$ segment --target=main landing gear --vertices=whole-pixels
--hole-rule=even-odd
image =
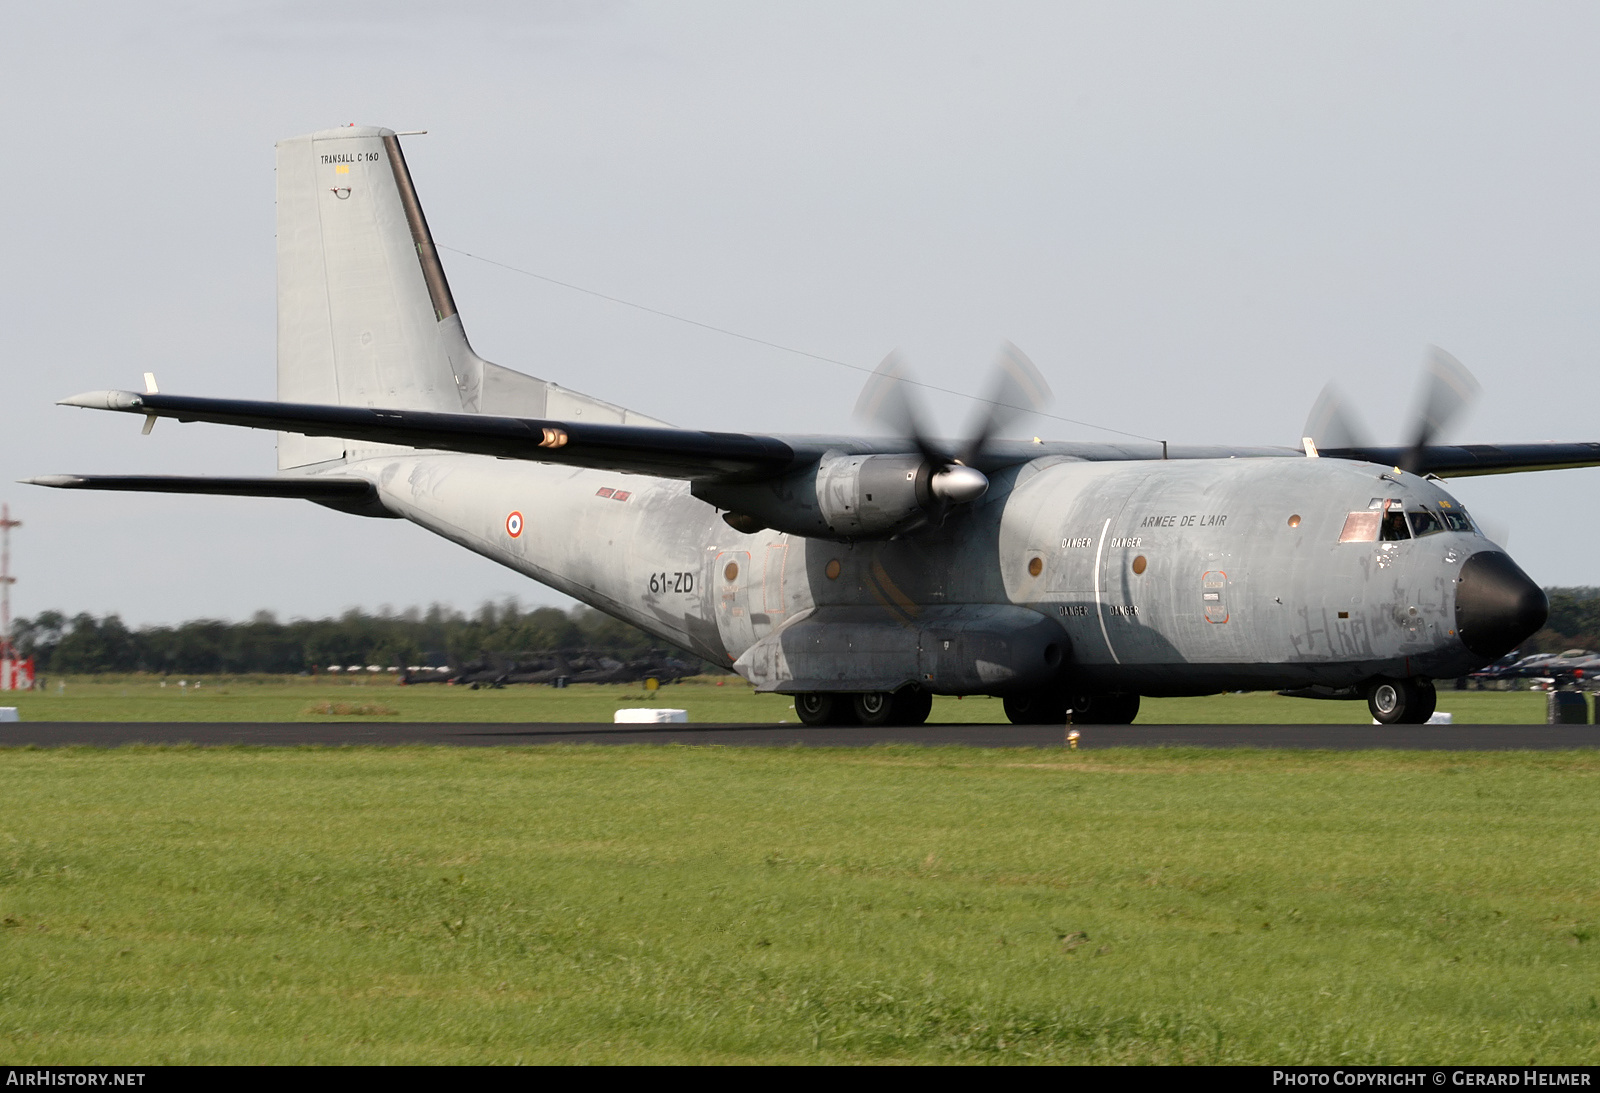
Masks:
[[[794,707],[801,723],[810,726],[907,726],[923,724],[931,711],[932,695],[917,687],[907,687],[895,692],[842,693],[814,692],[795,694]],[[1043,690],[1004,696],[1003,703],[1007,718],[1014,724],[1065,724],[1070,713],[1072,723],[1080,725],[1110,725],[1131,724],[1139,713],[1140,697],[1136,694],[1109,694],[1074,696]]]
[[[1433,681],[1417,678],[1401,679],[1378,679],[1367,687],[1367,701],[1373,718],[1383,724],[1426,724],[1436,710],[1437,698]]]
[[[795,695],[795,710],[802,723],[811,726],[832,726],[855,725],[869,727],[918,725],[926,721],[932,707],[932,694],[915,687],[907,687],[895,692],[872,692],[855,694],[812,692]]]
[[[1074,696],[1052,691],[1031,691],[1004,697],[1004,708],[1009,720],[1016,724],[1064,724],[1070,715],[1073,724],[1084,725],[1098,724],[1105,725],[1131,724],[1139,713],[1140,697],[1136,694],[1106,694],[1086,696]]]

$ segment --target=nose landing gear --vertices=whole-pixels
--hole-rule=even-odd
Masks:
[[[1367,689],[1368,706],[1373,718],[1383,724],[1426,724],[1435,711],[1437,698],[1433,681],[1417,678],[1401,679],[1377,679]]]

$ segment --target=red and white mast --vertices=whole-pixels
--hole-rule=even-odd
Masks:
[[[0,691],[30,689],[33,683],[33,665],[30,657],[26,662],[20,658],[12,643],[11,635],[10,588],[16,582],[10,571],[10,529],[22,526],[20,521],[11,519],[8,505],[0,504]]]

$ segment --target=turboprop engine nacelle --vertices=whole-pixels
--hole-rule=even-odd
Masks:
[[[829,455],[805,469],[779,479],[752,483],[695,483],[691,491],[702,500],[728,511],[723,518],[738,531],[751,532],[764,528],[806,537],[842,541],[887,538],[914,530],[941,516],[950,505],[976,500],[987,490],[987,478],[975,469],[957,464],[939,465],[920,455]]]

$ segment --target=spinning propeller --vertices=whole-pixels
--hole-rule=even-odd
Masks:
[[[929,486],[937,507],[930,520],[936,526],[943,521],[952,506],[976,501],[984,495],[990,482],[975,465],[995,437],[1024,415],[1042,408],[1051,398],[1050,388],[1037,368],[1014,344],[1004,342],[996,358],[989,395],[983,400],[987,404],[968,439],[952,452],[930,437],[923,423],[928,419],[899,352],[891,352],[869,378],[855,407],[856,416],[871,420],[907,440],[920,452],[932,470]]]
[[[1456,358],[1438,347],[1430,347],[1423,371],[1421,394],[1412,429],[1399,463],[1400,469],[1413,472],[1422,465],[1422,450],[1436,441],[1470,404],[1480,390],[1478,382]],[[1302,435],[1311,438],[1318,448],[1360,448],[1372,446],[1355,413],[1345,403],[1331,382],[1323,390],[1314,404]]]

